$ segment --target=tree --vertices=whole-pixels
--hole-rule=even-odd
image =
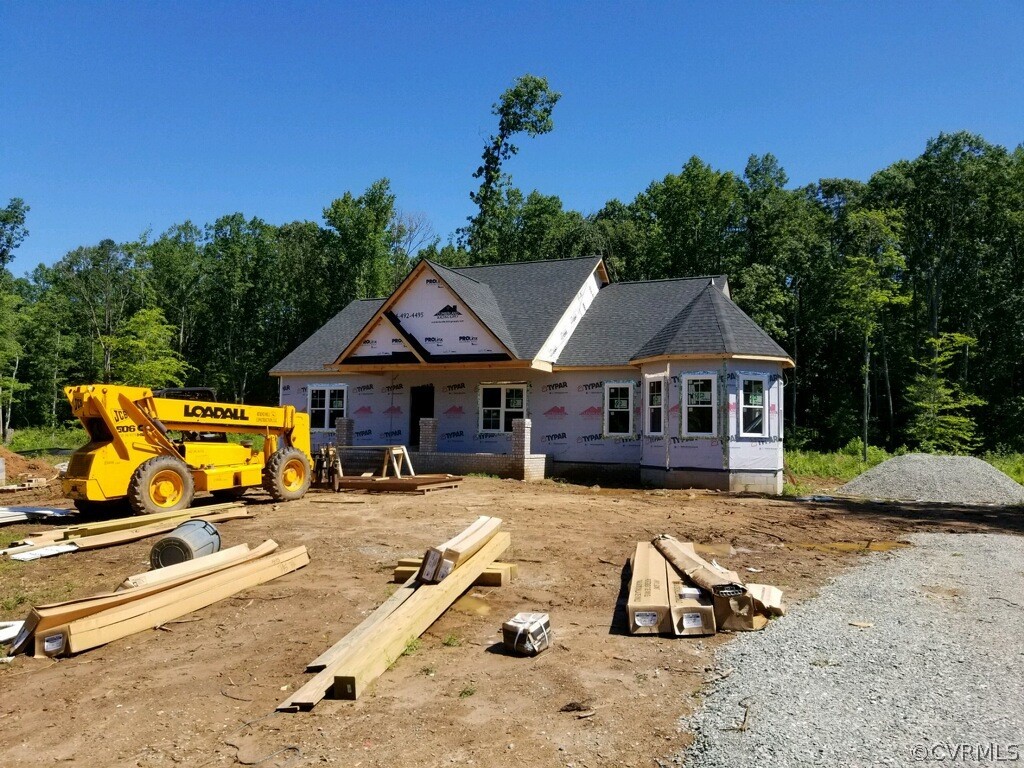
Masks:
[[[915,412],[907,431],[921,449],[929,452],[940,451],[963,453],[976,449],[980,442],[975,433],[975,422],[968,412],[971,407],[983,405],[984,400],[963,390],[960,385],[949,380],[949,374],[957,356],[965,352],[976,341],[972,337],[958,333],[944,333],[927,340],[926,357],[922,360],[914,360],[919,369],[907,391],[907,398]]]
[[[122,325],[116,337],[110,340],[112,351],[112,376],[115,381],[130,385],[151,387],[180,386],[189,367],[175,347],[178,329],[167,322],[161,310],[157,308],[146,308],[138,311]]]
[[[334,232],[333,245],[342,256],[354,288],[354,298],[369,298],[386,296],[392,291],[395,270],[394,259],[402,233],[396,216],[395,197],[390,188],[390,181],[385,178],[375,182],[358,198],[347,192],[323,211],[325,221]]]
[[[901,217],[897,211],[855,210],[848,213],[845,223],[845,261],[841,274],[841,295],[840,306],[849,322],[863,339],[863,391],[862,427],[863,461],[868,461],[870,398],[870,366],[872,341],[880,324],[880,312],[887,306],[907,303],[907,297],[900,293],[900,280],[905,264],[900,248],[900,238],[902,230]]]
[[[511,142],[515,136],[524,133],[531,138],[550,132],[553,128],[552,112],[561,95],[551,90],[546,78],[526,74],[518,78],[513,85],[502,94],[500,100],[492,106],[492,113],[499,118],[497,133],[490,136],[482,154],[482,163],[474,173],[473,178],[481,179],[480,188],[469,197],[479,209],[462,232],[465,241],[478,262],[493,262],[502,259],[497,247],[499,237],[495,225],[498,219],[503,197],[503,189],[509,185],[510,179],[502,172],[503,162],[518,153],[518,147]]]
[[[14,250],[20,245],[29,233],[25,225],[26,215],[30,209],[21,198],[11,198],[7,206],[0,210],[0,268],[6,268],[12,259]]]
[[[82,328],[87,328],[93,347],[92,357],[99,356],[99,374],[103,382],[111,382],[112,340],[116,338],[121,325],[141,305],[143,272],[136,263],[135,254],[145,244],[139,243],[120,245],[111,240],[104,240],[98,246],[78,248],[65,256],[53,268],[54,289],[68,297],[75,315]]]

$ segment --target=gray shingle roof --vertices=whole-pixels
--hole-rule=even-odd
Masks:
[[[514,356],[518,356],[517,348],[499,308],[497,300],[490,286],[462,273],[428,261],[430,265],[447,284],[511,352]]]
[[[474,281],[489,286],[513,344],[513,348],[520,359],[533,359],[586,280],[601,261],[599,255],[581,258],[537,261],[458,268],[450,270]]]
[[[558,366],[629,365],[631,361],[660,355],[741,354],[788,357],[787,353],[722,292],[727,280],[721,276],[644,282],[611,284],[602,289],[583,318],[557,361]]]
[[[705,355],[742,354],[785,358],[789,355],[727,297],[727,279],[723,276],[611,284],[602,287],[556,362],[560,366],[626,366],[635,360],[664,355]],[[453,269],[430,263],[446,283],[519,359],[532,360],[587,278],[600,262],[600,257],[470,267]],[[334,361],[379,309],[385,299],[367,299],[351,303],[274,367],[270,373],[319,372]]]
[[[366,324],[386,299],[376,298],[353,301],[272,368],[270,374],[304,372],[325,372],[325,366],[334,362],[348,344]]]

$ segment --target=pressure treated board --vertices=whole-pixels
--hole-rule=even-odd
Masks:
[[[138,588],[167,582],[186,575],[210,570],[215,566],[223,564],[230,564],[241,560],[250,550],[249,545],[244,543],[239,545],[210,554],[164,567],[154,569],[127,577],[118,587],[115,591]]]
[[[383,603],[338,642],[307,665],[306,672],[318,672],[329,666],[355,643],[360,641],[373,626],[385,619],[415,591],[415,583],[411,575],[403,582],[403,586],[398,589]]]
[[[68,626],[68,645],[70,653],[77,653],[164,623],[205,607],[251,587],[266,582],[303,567],[310,562],[305,546],[301,546],[279,553],[270,555],[251,562],[236,565],[176,587],[159,592],[151,596],[72,622]]]
[[[506,585],[518,575],[518,565],[510,563],[494,563],[474,582],[473,586],[486,587],[500,587]],[[420,560],[412,558],[413,562],[400,560],[393,573],[393,582],[398,583],[403,583],[418,572]]]
[[[132,602],[140,600],[164,590],[179,586],[231,567],[239,563],[228,562],[219,564],[214,563],[204,570],[182,574],[170,580],[130,590],[119,591],[34,607],[25,620],[24,638],[12,650],[12,654],[20,651],[22,647],[26,646],[33,635],[47,633],[54,627]],[[278,545],[272,540],[268,540],[248,553],[241,562],[251,561],[267,556],[276,550]]]
[[[421,584],[413,595],[394,611],[388,619],[376,625],[356,648],[337,663],[333,692],[337,699],[357,699],[368,685],[391,666],[403,653],[409,641],[422,635],[450,606],[510,545],[510,535],[500,531],[443,581],[435,585]]]
[[[425,552],[418,577],[420,581],[432,582],[436,580],[436,574],[445,552],[448,548],[461,542],[468,536],[479,530],[490,518],[486,516],[479,516],[472,524],[450,539],[436,547],[430,547]]]

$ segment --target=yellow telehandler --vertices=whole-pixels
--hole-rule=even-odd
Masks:
[[[157,397],[150,388],[97,384],[64,388],[74,414],[83,424],[90,442],[73,453],[62,483],[64,493],[81,510],[95,511],[126,499],[136,515],[189,508],[196,491],[207,491],[216,496],[239,497],[250,487],[262,485],[275,501],[300,499],[310,487],[311,469],[309,416],[291,406],[275,407],[229,404],[189,398],[198,392],[212,394],[211,390],[176,390]],[[254,450],[251,443],[227,442],[227,433],[261,435],[264,439],[262,450]]]

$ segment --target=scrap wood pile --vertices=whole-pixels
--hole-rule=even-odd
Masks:
[[[638,542],[633,559],[628,611],[631,634],[710,635],[722,630],[751,631],[763,629],[770,617],[783,615],[785,611],[781,591],[774,586],[741,582],[737,573],[700,557],[691,542],[682,542],[668,535],[662,535],[649,542]]]
[[[307,665],[307,672],[317,673],[276,708],[281,711],[309,710],[331,692],[336,699],[355,699],[402,655],[409,642],[423,634],[452,604],[467,589],[482,577],[511,543],[509,534],[500,530],[502,522],[499,518],[482,517],[453,539],[427,550],[419,569],[385,602],[337,643]]]
[[[8,556],[16,560],[31,560],[70,552],[118,545],[146,538],[170,531],[188,519],[200,519],[211,523],[253,517],[241,503],[233,502],[206,506],[199,508],[157,513],[61,527],[29,534],[23,541],[14,543],[5,549],[0,549],[0,556]]]
[[[278,553],[277,542],[269,540],[251,550],[244,544],[192,560],[128,577],[112,591],[85,598],[35,607],[31,610],[12,646],[11,654],[24,653],[39,656],[60,656],[78,653],[147,629],[151,629],[222,600],[250,587],[269,581],[309,564],[309,557],[304,545]]]

